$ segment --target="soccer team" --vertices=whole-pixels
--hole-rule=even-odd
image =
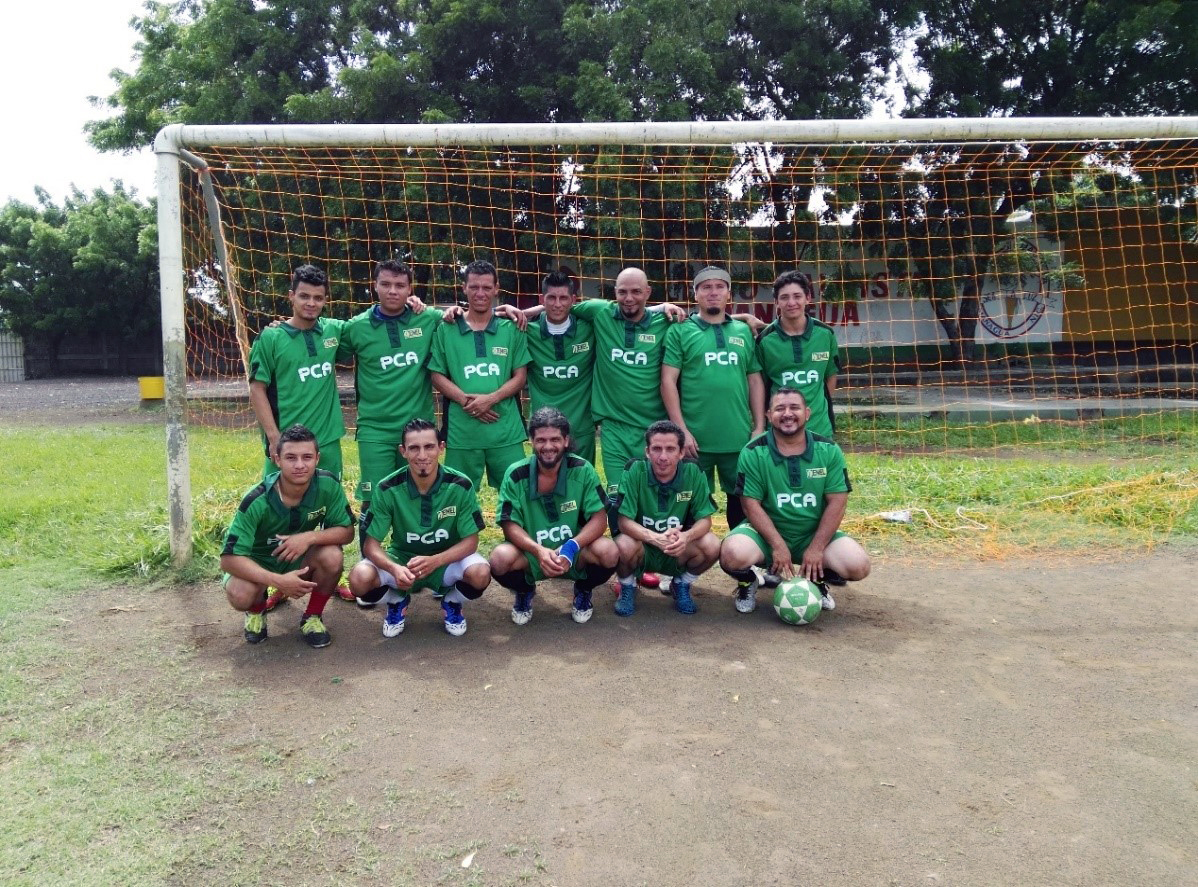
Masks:
[[[262,481],[244,496],[228,529],[221,560],[228,601],[245,615],[245,641],[256,644],[267,637],[267,612],[281,600],[307,598],[300,635],[313,648],[330,644],[323,609],[336,593],[367,608],[384,602],[383,635],[402,633],[413,592],[426,588],[440,601],[446,632],[459,637],[467,631],[463,605],[482,596],[492,579],[513,593],[512,621],[522,626],[531,620],[538,581],[572,579],[574,621],[592,618],[594,589],[617,576],[616,615],[634,614],[639,581],[650,586],[658,573],[672,578],[663,589],[681,614],[697,612],[691,585],[716,563],[735,580],[734,609],[751,613],[759,586],[799,575],[818,585],[825,610],[836,606],[827,586],[865,578],[871,566],[864,548],[839,530],[851,488],[842,452],[835,442],[831,397],[841,363],[833,330],[809,315],[813,292],[805,275],[789,271],[774,281],[775,319],[754,335],[755,317],[728,314],[732,279],[721,267],[704,267],[693,279],[694,315],[670,304],[649,307],[651,286],[641,269],[625,268],[615,279],[615,301],[579,300],[573,276],[559,270],[544,278],[540,305],[522,312],[497,302],[499,273],[485,260],[465,267],[462,304],[440,312],[414,297],[412,271],[400,261],[383,261],[374,270],[375,305],[345,322],[321,316],[329,295],[327,276],[312,264],[295,268],[288,295],[293,316],[263,330],[250,351],[250,402],[261,430],[266,458]],[[343,548],[353,540],[355,519],[341,484],[343,422],[334,366],[352,359],[356,373],[361,557],[342,586]],[[484,475],[498,492],[496,520],[505,538],[486,559],[476,550],[485,522],[476,493]],[[716,476],[727,496],[729,535],[721,541],[711,530]],[[435,427],[434,390],[447,400],[443,429]],[[526,386],[532,410],[526,431],[518,398]],[[603,483],[595,467],[596,425],[601,429]]]

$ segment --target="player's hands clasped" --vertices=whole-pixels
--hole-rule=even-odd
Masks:
[[[536,553],[537,559],[546,578],[556,578],[565,574],[570,568],[570,561],[553,550],[543,547],[539,547]]]
[[[687,546],[687,541],[685,535],[677,528],[671,528],[664,533],[659,535],[662,543],[658,546],[663,553],[670,557],[680,558],[684,552]]]
[[[494,395],[467,395],[462,407],[467,414],[487,424],[497,421],[499,417],[493,408],[496,401]]]
[[[426,556],[417,556],[408,560],[407,564],[407,568],[417,580],[424,579],[431,575],[438,568],[433,558]]]
[[[398,588],[406,590],[411,588],[417,578],[413,572],[406,566],[395,563],[389,571],[395,580]]]

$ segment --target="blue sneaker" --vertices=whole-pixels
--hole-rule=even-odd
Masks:
[[[511,618],[514,623],[518,625],[523,625],[528,623],[532,617],[532,601],[536,591],[519,591],[515,593],[515,599],[513,608],[511,612]]]
[[[670,585],[671,592],[674,598],[675,607],[679,613],[690,615],[697,612],[697,606],[694,601],[691,594],[691,584],[682,582],[679,578],[675,577],[672,581]]]
[[[592,593],[590,590],[580,590],[576,584],[574,591],[574,595],[572,613],[572,617],[575,622],[581,624],[587,622],[593,614]]]
[[[614,608],[616,615],[624,617],[631,616],[635,611],[635,599],[637,588],[635,584],[627,585],[621,583],[619,586],[619,595]]]
[[[383,636],[389,638],[398,636],[404,630],[406,622],[406,611],[411,599],[409,595],[399,601],[387,603],[387,609],[382,628]]]
[[[444,626],[447,632],[454,636],[461,636],[467,631],[467,623],[462,612],[462,604],[458,602],[452,602],[442,599],[441,605],[444,615]]]

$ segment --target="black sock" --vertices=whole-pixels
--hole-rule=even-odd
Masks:
[[[727,574],[735,579],[739,582],[750,583],[756,580],[756,574],[750,569],[736,570],[729,569],[721,564],[721,569]]]
[[[823,567],[823,581],[829,585],[838,586],[842,586],[846,584],[846,580],[837,572],[827,567]]]
[[[523,570],[514,570],[507,573],[496,573],[493,577],[501,586],[513,592],[535,592],[535,585],[528,580]]]
[[[477,588],[469,584],[463,579],[455,582],[455,587],[467,600],[476,600],[482,596],[486,588]]]
[[[369,603],[376,603],[381,600],[388,590],[388,586],[384,585],[380,585],[358,596],[359,600]]]
[[[615,568],[611,567],[605,567],[598,565],[588,565],[585,569],[584,574],[584,578],[576,581],[576,586],[580,590],[589,592],[608,580],[615,573]]]

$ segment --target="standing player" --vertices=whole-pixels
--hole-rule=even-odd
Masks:
[[[512,322],[495,315],[494,304],[498,289],[497,269],[487,261],[474,261],[466,267],[464,291],[469,308],[455,323],[445,323],[436,330],[429,366],[433,386],[451,402],[446,416],[447,436],[446,465],[464,473],[478,489],[485,469],[490,483],[497,488],[508,466],[524,458],[523,442],[526,438],[517,396],[525,384],[529,359],[525,334]]]
[[[435,422],[434,400],[427,364],[436,328],[443,313],[430,307],[418,313],[409,306],[413,282],[411,269],[401,261],[389,260],[377,263],[374,273],[374,290],[379,302],[343,324],[337,356],[341,362],[355,357],[355,389],[357,397],[357,443],[361,473],[358,495],[363,512],[368,507],[374,486],[404,465],[399,450],[405,426],[413,417]]]
[[[331,473],[317,468],[321,456],[314,433],[299,424],[280,433],[274,443],[276,471],[244,495],[226,535],[221,558],[226,596],[233,609],[246,613],[244,632],[247,643],[255,644],[267,639],[266,591],[272,585],[283,598],[309,597],[301,621],[301,636],[311,647],[326,647],[332,640],[322,620],[323,611],[342,573],[343,547],[353,539],[353,516],[339,480]]]
[[[383,636],[394,637],[403,631],[412,592],[426,587],[441,598],[445,630],[458,637],[468,629],[462,610],[463,601],[479,599],[491,580],[488,562],[477,553],[479,533],[485,525],[472,484],[462,473],[439,465],[445,446],[438,438],[434,423],[421,417],[409,420],[403,431],[402,452],[406,465],[380,482],[362,519],[362,544],[364,559],[350,571],[350,587],[359,598],[373,603],[386,597],[388,607],[383,626]],[[383,550],[389,536],[391,544]]]
[[[706,478],[695,462],[681,460],[685,437],[681,427],[665,419],[650,425],[645,434],[645,458],[631,461],[624,470],[616,498],[620,534],[615,540],[620,556],[616,572],[619,579],[619,597],[615,605],[616,615],[629,616],[635,611],[636,573],[643,568],[674,577],[669,590],[679,613],[692,614],[698,611],[691,594],[692,583],[715,563],[719,556],[720,540],[711,530],[711,516],[716,510]]]
[[[531,413],[545,406],[554,406],[566,416],[572,430],[572,451],[594,465],[595,459],[595,424],[592,414],[592,370],[596,359],[591,322],[570,313],[576,299],[575,281],[567,271],[559,270],[544,277],[541,301],[544,311],[527,331],[527,345],[532,360],[528,380]]]
[[[757,358],[770,391],[786,387],[797,389],[803,396],[812,414],[807,426],[811,432],[832,439],[835,423],[831,399],[841,367],[838,346],[833,329],[807,314],[814,301],[810,283],[805,275],[796,270],[783,273],[774,281],[775,319],[759,333],[756,346]]]
[[[727,494],[729,527],[735,526],[745,518],[735,495],[738,455],[751,436],[765,431],[764,386],[754,350],[751,330],[746,324],[728,317],[725,311],[731,296],[731,278],[725,270],[710,265],[696,274],[693,283],[698,312],[668,332],[661,374],[661,395],[671,419],[683,429],[685,437],[684,457],[697,459],[713,489],[717,470],[722,490]]]
[[[489,561],[495,580],[516,594],[511,619],[520,626],[532,619],[532,602],[538,580],[565,578],[574,579],[572,619],[583,624],[593,616],[592,589],[605,582],[615,570],[619,554],[613,541],[603,536],[606,524],[603,488],[594,467],[580,457],[568,452],[571,428],[563,414],[550,406],[533,413],[529,425],[534,456],[509,467],[500,490],[496,518],[507,540],[494,548]]]
[[[250,350],[249,400],[262,433],[266,455],[263,478],[278,470],[271,458],[282,428],[301,423],[315,434],[321,453],[320,467],[340,478],[342,474],[341,439],[345,432],[335,374],[335,363],[341,335],[341,321],[320,317],[329,295],[327,275],[313,265],[305,264],[294,269],[288,298],[292,307],[292,316],[284,323],[263,329]]]
[[[834,442],[806,431],[809,412],[801,393],[791,387],[774,390],[770,404],[771,430],[753,439],[739,456],[737,491],[748,519],[734,529],[722,542],[720,556],[721,568],[738,581],[734,601],[737,611],[747,613],[755,610],[758,583],[751,567],[762,566],[784,579],[800,575],[819,586],[825,610],[836,607],[826,585],[865,578],[871,570],[868,555],[857,541],[839,531],[851,489],[842,451]]]

